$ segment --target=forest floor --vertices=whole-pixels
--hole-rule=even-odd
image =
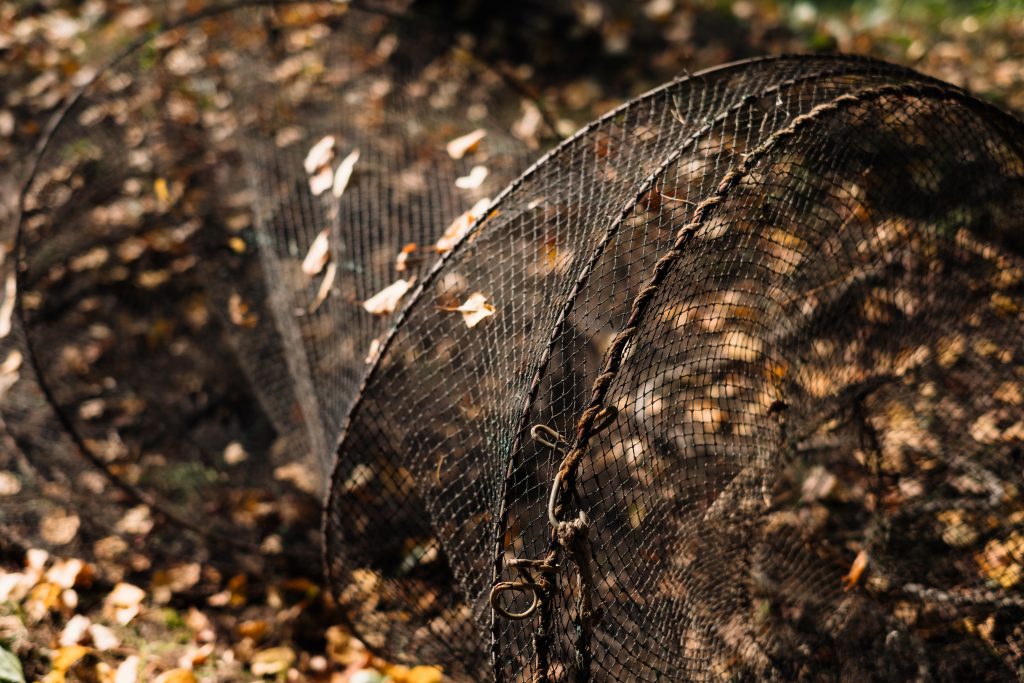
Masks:
[[[0,539],[0,683],[19,680],[183,683],[264,679],[342,683],[427,683],[441,681],[441,671],[426,662],[417,667],[396,666],[375,658],[342,627],[319,576],[319,567],[280,563],[272,576],[193,558],[168,559],[165,553],[149,555],[145,545],[131,549],[117,578],[81,558],[37,549],[3,546]],[[546,105],[563,135],[635,95],[679,75],[748,56],[786,52],[833,51],[870,55],[904,64],[966,88],[1014,112],[1024,112],[1024,8],[1014,2],[992,3],[981,13],[942,10],[925,2],[847,4],[818,9],[814,4],[751,0],[690,4],[677,0],[646,0],[641,3],[583,0],[566,4],[554,20],[542,12],[520,16],[520,8],[498,10],[483,23],[478,15],[453,18],[452,36],[471,34],[483,59],[501,63]],[[0,5],[0,266],[10,268],[18,193],[47,120],[75,88],[87,81],[116,45],[123,45],[151,25],[154,12],[139,2],[38,0]],[[273,511],[280,517],[316,519],[301,503],[270,500],[268,506],[292,505],[294,509]],[[0,496],[8,495],[10,477],[0,470]],[[144,527],[150,523],[142,512],[126,524]],[[167,6],[194,9],[203,3],[181,1]],[[575,35],[572,46],[559,38],[568,31]],[[6,388],[0,365],[0,402]],[[3,518],[0,526],[17,525],[17,520]],[[0,441],[0,449],[13,448],[9,439]]]

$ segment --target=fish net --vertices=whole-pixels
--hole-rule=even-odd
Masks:
[[[17,290],[18,311],[4,339],[4,534],[19,544],[85,553],[115,572],[139,544],[214,557],[230,544],[307,565],[323,500],[323,553],[333,595],[349,624],[371,649],[394,661],[439,663],[450,678],[465,681],[1016,680],[1024,670],[1024,124],[961,90],[900,67],[854,57],[784,56],[734,64],[678,79],[608,113],[528,166],[541,135],[524,124],[521,97],[497,71],[420,26],[401,2],[372,8],[334,3],[278,3],[217,11],[147,37],[100,73],[56,120],[25,191],[17,248],[6,264],[9,302]]]

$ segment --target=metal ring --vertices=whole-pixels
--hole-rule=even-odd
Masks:
[[[489,603],[492,609],[503,617],[513,620],[521,620],[529,618],[539,607],[541,599],[542,584],[530,581],[504,581],[496,584],[492,587],[489,597]],[[533,599],[530,605],[524,610],[520,612],[511,612],[500,604],[500,598],[501,594],[508,591],[532,593]]]

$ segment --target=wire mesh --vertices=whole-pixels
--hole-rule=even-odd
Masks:
[[[439,663],[453,680],[1015,680],[1024,666],[1021,456],[1024,394],[1024,127],[1009,114],[911,70],[857,57],[783,56],[729,65],[669,83],[593,122],[519,175],[535,152],[509,132],[520,102],[497,73],[420,29],[405,2],[373,8],[332,3],[243,3],[153,34],[101,71],[57,120],[24,194],[18,249],[6,265],[20,310],[0,349],[16,373],[1,406],[9,443],[0,452],[19,491],[0,499],[4,536],[25,547],[47,545],[93,556],[111,571],[129,561],[139,505],[154,511],[165,553],[210,552],[213,538],[304,559],[322,497],[324,556],[335,600],[366,645],[395,661]],[[260,512],[269,498],[293,500],[288,517]],[[453,152],[445,144],[477,128],[486,136]]]

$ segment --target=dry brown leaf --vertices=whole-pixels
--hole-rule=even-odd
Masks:
[[[376,338],[371,341],[366,357],[364,359],[365,364],[371,364],[375,362],[379,359],[382,345],[380,338]]]
[[[175,565],[155,572],[151,584],[154,603],[165,604],[170,601],[173,594],[185,591],[197,584],[200,578],[201,570],[199,563],[194,562]]]
[[[354,166],[358,161],[361,153],[356,149],[343,159],[334,173],[332,184],[332,193],[335,198],[340,198],[343,194],[348,185],[354,170]]]
[[[176,668],[161,674],[154,679],[152,683],[196,683],[196,679],[194,674],[191,670],[183,668]]]
[[[0,496],[10,496],[17,495],[22,489],[22,485],[17,476],[7,471],[0,471]]]
[[[281,481],[289,482],[301,490],[311,493],[317,492],[317,483],[316,478],[312,471],[304,464],[300,462],[293,462],[275,468],[273,475],[276,480]]]
[[[246,620],[239,623],[236,629],[239,636],[245,638],[251,638],[258,641],[268,634],[271,629],[271,625],[269,621],[261,619],[259,620]]]
[[[10,332],[12,328],[12,317],[15,305],[17,287],[16,274],[12,271],[7,274],[5,282],[3,302],[0,305],[0,338],[6,337]]]
[[[325,228],[317,235],[311,244],[303,261],[301,266],[302,272],[311,277],[317,275],[324,267],[327,263],[330,257],[329,244],[329,229]]]
[[[287,671],[296,660],[295,652],[291,648],[281,646],[259,651],[253,655],[250,665],[252,673],[257,676],[276,675]]]
[[[490,198],[482,198],[472,208],[455,219],[446,229],[435,245],[435,250],[441,254],[452,249],[455,245],[470,229],[475,222],[485,214],[490,204]]]
[[[309,313],[314,313],[324,302],[331,292],[337,271],[336,263],[332,262],[328,265],[327,270],[321,283],[316,296],[309,309]]]
[[[487,297],[480,292],[475,292],[460,306],[452,308],[444,308],[443,310],[462,313],[464,321],[468,328],[472,328],[479,324],[482,320],[495,314],[496,310],[495,307],[487,302]]]
[[[120,646],[121,642],[114,632],[109,628],[100,624],[91,624],[88,628],[88,633],[95,649],[101,652],[111,650]]]
[[[198,666],[201,666],[208,662],[213,653],[215,648],[213,643],[207,643],[198,647],[192,646],[187,653],[179,657],[178,666],[185,669],[193,669]]]
[[[406,244],[396,258],[395,267],[396,272],[405,272],[408,267],[408,260],[411,254],[416,251],[418,246],[417,243],[411,242]]]
[[[75,514],[58,509],[50,512],[40,521],[40,534],[44,540],[54,545],[64,545],[71,542],[77,534],[80,524],[80,518]]]
[[[455,179],[455,186],[460,189],[464,189],[468,190],[477,189],[481,186],[488,175],[488,169],[484,166],[478,165],[473,167],[467,175]]]
[[[252,329],[258,324],[258,315],[250,311],[248,304],[244,302],[239,294],[233,292],[230,296],[228,301],[229,315],[231,322],[237,326]]]
[[[466,154],[475,150],[486,135],[486,131],[482,129],[478,129],[454,139],[447,143],[446,149],[450,157],[457,160],[463,158]]]
[[[408,292],[412,285],[413,279],[408,280],[400,279],[390,285],[363,302],[363,307],[366,311],[375,315],[387,315],[393,313],[402,297]]]
[[[91,620],[87,616],[81,615],[74,615],[67,623],[61,633],[58,640],[58,644],[63,647],[67,647],[79,644],[84,638],[91,624]]]
[[[154,523],[149,506],[143,504],[135,507],[127,511],[123,517],[118,521],[115,528],[118,532],[129,534],[146,535],[152,530]]]
[[[72,588],[75,584],[77,579],[85,567],[85,563],[81,560],[76,558],[71,558],[66,560],[57,560],[46,573],[45,577],[47,581],[54,583],[63,589],[67,589]]]
[[[224,449],[223,456],[225,463],[231,465],[235,465],[245,461],[248,457],[248,453],[240,443],[235,441],[228,444],[228,446]]]
[[[329,165],[309,177],[309,185],[311,193],[315,196],[319,196],[332,187],[334,175]]]
[[[329,135],[322,138],[310,148],[304,160],[303,165],[307,174],[312,175],[322,168],[330,164],[334,157],[335,139],[333,135]]]
[[[145,597],[145,592],[140,588],[131,584],[122,582],[115,585],[114,589],[106,597],[104,603],[104,614],[121,625],[126,625],[139,613],[142,601]]]
[[[866,550],[861,550],[855,558],[847,575],[842,578],[843,590],[848,591],[854,588],[858,583],[869,563],[869,556]]]
[[[115,673],[114,679],[114,683],[136,683],[141,662],[139,656],[135,655],[129,655],[118,667]]]

